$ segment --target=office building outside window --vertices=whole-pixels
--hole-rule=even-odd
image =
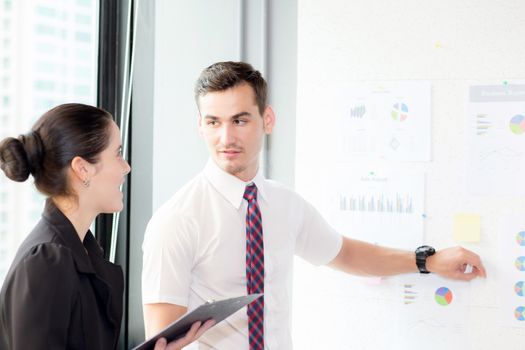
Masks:
[[[0,139],[26,133],[39,116],[52,107],[62,103],[77,102],[96,105],[98,38],[98,0],[0,0]],[[19,245],[39,219],[43,207],[44,197],[36,192],[31,177],[24,183],[16,183],[9,180],[1,173],[0,180],[0,285],[2,284],[10,264]]]

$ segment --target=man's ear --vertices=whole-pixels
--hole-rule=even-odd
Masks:
[[[271,106],[267,106],[264,111],[263,116],[263,124],[264,130],[266,134],[271,134],[272,131],[275,124],[275,114],[272,107]]]
[[[197,115],[197,124],[199,132],[200,135],[203,136],[202,123],[202,118],[200,114],[200,112],[198,112]]]

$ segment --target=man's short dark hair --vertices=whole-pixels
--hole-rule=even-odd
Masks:
[[[229,61],[227,62],[219,62],[212,65],[203,70],[196,82],[194,91],[197,104],[199,104],[199,97],[206,95],[207,93],[227,90],[243,83],[249,84],[254,89],[255,98],[260,114],[262,115],[267,105],[267,84],[260,72],[254,69],[250,64],[243,62],[235,62]]]

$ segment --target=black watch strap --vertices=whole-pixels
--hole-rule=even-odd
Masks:
[[[415,250],[416,260],[416,264],[418,268],[420,273],[427,274],[431,272],[427,270],[426,266],[426,262],[428,257],[434,255],[436,251],[435,250],[434,248],[430,246],[425,245],[419,247]]]

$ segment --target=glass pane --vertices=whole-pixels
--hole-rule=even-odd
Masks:
[[[0,140],[8,136],[16,136],[28,132],[31,126],[42,113],[56,105],[67,102],[79,102],[95,105],[96,101],[98,40],[98,0],[63,0],[59,1],[31,0],[18,1],[0,0]],[[31,178],[24,183],[13,183],[0,172],[0,284],[2,283],[18,246],[39,219],[43,207],[44,197],[36,192]]]

